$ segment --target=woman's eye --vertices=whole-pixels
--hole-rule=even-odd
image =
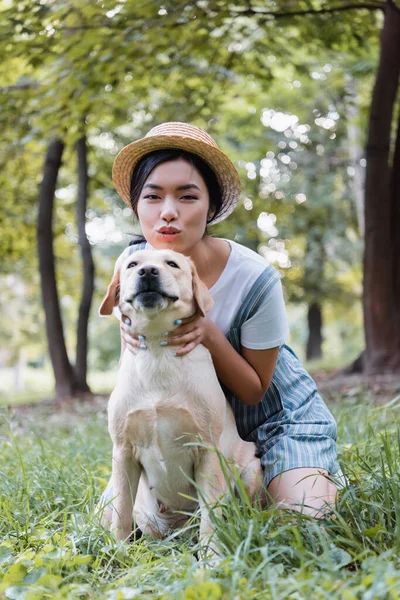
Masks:
[[[143,197],[146,199],[153,200],[157,200],[160,198],[156,195],[150,194]]]
[[[171,261],[167,261],[167,263],[165,263],[174,268],[178,268],[179,270],[179,267],[175,262]]]
[[[129,269],[137,266],[138,263],[133,261],[129,263],[127,267]]]
[[[187,196],[183,196],[182,199],[185,200],[197,200],[197,197],[193,196],[185,195]]]

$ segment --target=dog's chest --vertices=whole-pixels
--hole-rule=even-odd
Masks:
[[[168,405],[161,403],[151,407],[136,408],[128,412],[124,420],[123,437],[140,454],[147,452],[159,457],[160,462],[168,462],[181,454],[187,444],[198,440],[201,429],[194,416],[187,408]]]
[[[186,395],[201,390],[198,385],[200,372],[204,378],[209,373],[212,377],[215,373],[210,354],[203,346],[197,346],[189,355],[182,357],[175,357],[175,348],[171,347],[157,350],[153,352],[143,351],[134,356],[126,351],[122,362],[117,385],[125,390],[129,388],[132,401],[136,406],[138,402],[151,406],[154,402],[167,396],[171,398],[179,391]]]
[[[134,442],[139,448],[154,444],[165,449],[177,444],[176,440],[186,433],[196,437],[200,433],[204,436],[211,435],[218,440],[221,432],[226,401],[218,382],[209,352],[202,346],[198,346],[187,357],[174,357],[174,350],[166,349],[158,355],[144,355],[132,356],[129,352],[125,352],[116,387],[110,399],[109,408],[109,429],[114,442],[124,440]]]
[[[219,439],[222,432],[226,401],[218,382],[209,352],[202,346],[198,346],[186,357],[175,357],[175,350],[167,348],[157,354],[143,352],[135,357],[125,352],[118,378],[118,383],[110,399],[109,410],[109,430],[114,443],[130,445],[135,460],[143,467],[154,497],[170,508],[184,508],[182,494],[192,497],[196,495],[190,484],[200,452],[198,441],[207,444]]]
[[[176,510],[185,506],[185,502],[180,495],[183,494],[193,496],[194,492],[190,483],[194,476],[194,466],[198,458],[199,450],[196,446],[190,446],[192,442],[199,441],[199,427],[187,409],[174,409],[170,407],[161,406],[150,409],[137,409],[128,413],[125,420],[124,438],[129,440],[135,458],[142,466],[146,474],[149,488],[155,498],[165,504],[168,508]]]
[[[162,350],[158,349],[150,354],[143,351],[134,358],[135,368],[135,378],[144,389],[162,384],[169,385],[174,381],[180,378],[182,370],[177,367],[177,358],[175,352],[172,348],[166,348]]]

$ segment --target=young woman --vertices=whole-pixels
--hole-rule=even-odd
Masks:
[[[206,231],[207,226],[225,219],[234,209],[239,199],[240,189],[239,177],[233,164],[218,148],[213,139],[199,128],[183,123],[166,123],[152,129],[144,138],[126,146],[116,158],[113,169],[113,181],[120,196],[131,207],[140,224],[144,238],[126,251],[132,253],[139,248],[172,249],[192,258],[199,274],[213,296],[214,306],[205,318],[197,317],[168,333],[162,343],[179,346],[176,355],[185,355],[201,342],[210,352],[219,378],[234,412],[239,433],[242,438],[256,443],[265,475],[265,484],[271,498],[280,505],[293,507],[317,516],[335,502],[336,488],[328,476],[337,472],[336,453],[336,427],[334,419],[316,390],[315,384],[286,343],[288,328],[279,273],[259,255],[233,241],[211,237]],[[122,351],[145,352],[146,346],[141,334],[121,321]]]

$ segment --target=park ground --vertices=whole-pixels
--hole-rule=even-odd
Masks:
[[[106,420],[107,394],[98,394],[92,399],[55,404],[51,401],[13,404],[9,399],[0,409],[0,598],[31,600],[60,598],[83,599],[101,598],[123,600],[130,598],[200,600],[311,598],[352,599],[400,598],[400,379],[382,377],[367,381],[360,377],[332,377],[317,371],[319,386],[338,422],[340,462],[346,477],[333,515],[321,521],[271,508],[263,511],[248,505],[245,497],[231,499],[223,508],[223,518],[215,518],[221,557],[216,564],[208,565],[202,556],[196,537],[198,522],[193,518],[184,534],[159,541],[144,537],[128,545],[116,543],[97,523],[96,503],[110,476],[111,449]]]

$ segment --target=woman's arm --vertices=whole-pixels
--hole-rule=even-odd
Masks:
[[[176,354],[180,356],[188,353],[201,342],[210,351],[218,377],[227,388],[245,404],[250,405],[256,405],[262,399],[271,382],[276,364],[278,355],[279,347],[263,350],[251,350],[242,346],[242,356],[234,349],[217,325],[206,318],[198,317],[186,324],[181,325],[170,334],[167,339],[169,345],[181,345]]]
[[[252,350],[242,346],[242,356],[235,350],[218,327],[214,323],[209,322],[209,333],[207,339],[202,342],[210,351],[217,374],[219,378],[227,388],[245,404],[250,405],[255,405],[259,403],[271,383],[278,356],[279,347],[263,350]]]

